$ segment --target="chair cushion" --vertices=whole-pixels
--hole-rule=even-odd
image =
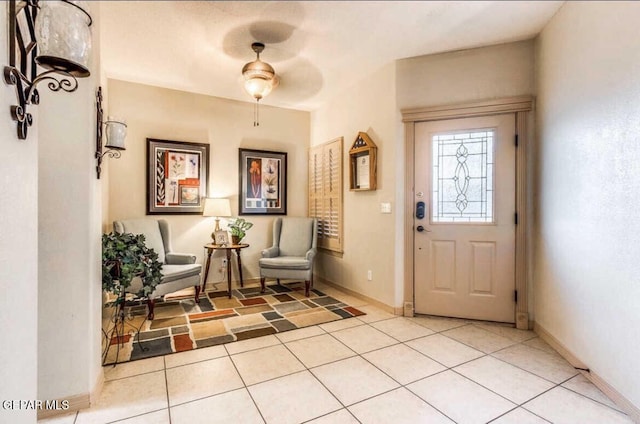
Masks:
[[[153,249],[158,255],[158,262],[165,263],[165,252],[164,245],[158,222],[157,220],[151,219],[136,219],[132,220],[118,221],[114,222],[114,227],[115,231],[136,234],[143,234],[145,237],[145,245],[149,248]]]
[[[162,268],[162,276],[163,274],[162,284],[192,276],[196,276],[200,274],[202,269],[202,264],[169,265],[165,264]]]
[[[259,265],[261,268],[282,269],[289,269],[306,270],[310,268],[311,262],[303,257],[279,256],[281,257],[267,258],[263,258],[259,259]]]
[[[313,218],[286,217],[282,219],[279,248],[281,256],[305,256],[306,252],[312,247],[313,235]]]

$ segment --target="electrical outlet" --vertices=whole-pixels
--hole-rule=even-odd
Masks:
[[[372,270],[368,270],[367,273],[367,279],[368,281],[372,281]]]
[[[222,267],[226,267],[227,265],[227,260],[228,259],[225,258],[221,259],[221,263]]]

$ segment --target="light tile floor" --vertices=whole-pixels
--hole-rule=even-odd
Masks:
[[[105,367],[105,383],[101,396],[92,408],[38,422],[50,424],[119,423],[134,424],[291,423],[338,424],[361,423],[458,423],[533,424],[542,423],[611,424],[632,422],[618,407],[534,333],[496,324],[424,316],[412,318],[397,317],[331,288],[321,287],[324,292],[362,309],[367,315],[264,337],[176,354]]]

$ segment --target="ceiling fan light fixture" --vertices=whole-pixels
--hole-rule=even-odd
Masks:
[[[252,49],[257,55],[256,60],[245,64],[241,71],[244,78],[244,90],[258,102],[265,97],[277,86],[279,81],[272,66],[269,64],[260,60],[260,54],[266,46],[262,43],[256,42],[251,45]],[[257,103],[256,104],[254,126],[259,126]]]

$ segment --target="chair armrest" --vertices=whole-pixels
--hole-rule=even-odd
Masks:
[[[266,249],[262,250],[262,257],[264,258],[268,258],[277,257],[279,254],[279,249],[277,246],[273,246]]]
[[[306,259],[310,261],[312,263],[317,252],[317,249],[315,248],[311,248],[313,249],[308,250],[306,254]]]
[[[175,265],[193,264],[196,263],[196,256],[191,254],[181,253],[167,253],[165,256],[165,260],[166,264]]]

